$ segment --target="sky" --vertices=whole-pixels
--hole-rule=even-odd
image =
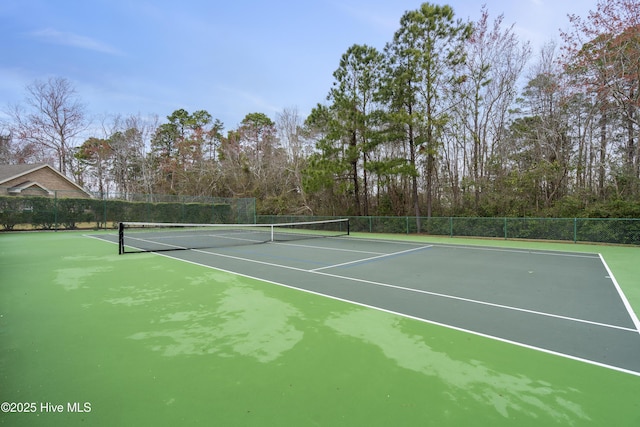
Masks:
[[[27,85],[59,76],[70,81],[89,114],[94,117],[141,115],[158,115],[162,121],[176,109],[204,110],[223,122],[227,131],[235,129],[248,113],[261,112],[274,120],[283,109],[296,110],[304,119],[318,103],[325,103],[342,55],[354,44],[365,44],[382,50],[392,38],[405,11],[418,9],[423,2],[406,0],[181,0],[1,0],[0,8],[0,112],[25,100]],[[586,18],[598,0],[432,0],[431,3],[451,5],[458,19],[477,21],[484,3],[491,21],[504,14],[503,26],[512,26],[522,42],[530,42],[535,55],[544,44],[553,41],[560,42],[559,29],[569,29],[568,13]]]

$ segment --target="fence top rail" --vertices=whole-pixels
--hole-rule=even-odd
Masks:
[[[508,220],[525,221],[529,220],[544,221],[562,220],[569,221],[579,220],[584,221],[614,221],[618,220],[631,221],[640,221],[640,218],[620,217],[621,218],[611,217],[537,217],[507,217],[509,216],[487,217],[459,216],[437,216],[427,217],[421,216],[421,220],[450,220],[463,219],[486,220]],[[258,217],[268,218],[281,216],[291,218],[308,218],[312,217],[331,218],[341,218],[346,217],[354,219],[415,219],[415,216],[376,216],[372,215],[362,216],[343,216],[321,215],[316,216],[308,215],[258,215]]]

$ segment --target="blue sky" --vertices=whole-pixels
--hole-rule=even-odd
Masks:
[[[284,108],[296,108],[304,118],[317,103],[325,101],[341,56],[352,44],[366,44],[382,49],[398,28],[400,18],[405,11],[417,9],[422,2],[405,0],[235,0],[231,1],[199,0],[1,0],[0,5],[0,109],[23,101],[27,84],[52,77],[64,77],[72,82],[90,114],[97,116],[112,114],[158,114],[162,119],[181,107],[190,112],[203,109],[224,122],[226,130],[232,130],[248,113],[262,112],[274,119]],[[459,18],[476,20],[484,3],[492,19],[504,13],[504,24],[513,25],[521,40],[531,42],[535,52],[546,42],[559,39],[559,29],[569,28],[568,13],[586,17],[589,10],[595,8],[596,0],[450,0],[439,4],[450,4]]]

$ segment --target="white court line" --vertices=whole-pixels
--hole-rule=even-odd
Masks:
[[[210,269],[264,282],[302,292],[319,296],[387,313],[433,325],[443,327],[454,330],[493,340],[568,359],[640,377],[640,372],[635,371],[599,362],[570,355],[539,347],[467,329],[414,316],[334,296],[293,286],[259,277],[249,275],[193,261],[177,258],[167,254],[156,252],[154,255],[165,257],[174,260],[180,261]],[[308,270],[248,259],[199,250],[196,250],[196,252],[264,264],[304,272],[311,272]],[[633,332],[635,330],[596,323],[596,325],[607,326],[627,330]],[[609,275],[617,286],[618,286],[612,274]],[[317,272],[315,274],[327,275],[327,273]],[[637,317],[633,315],[634,322],[637,322]],[[610,271],[605,262],[604,264],[609,272]],[[104,242],[105,240],[94,237]],[[349,280],[357,280],[350,277]],[[514,309],[510,307],[504,307],[508,309]],[[542,315],[549,315],[544,313],[539,313]],[[117,243],[108,241],[110,243],[118,244]]]
[[[636,332],[640,333],[640,321],[636,315],[625,295],[614,276],[608,265],[601,254],[599,254],[600,259],[605,268],[617,291],[634,324],[636,328]]]
[[[186,247],[164,243],[152,240],[145,239],[137,237],[133,237],[127,236],[127,238],[132,240],[154,244],[156,244],[167,247],[168,248],[174,248],[177,250],[182,250],[187,249]],[[134,246],[129,244],[125,244],[126,247],[133,248],[140,250],[141,249]]]
[[[315,269],[311,270],[247,258],[201,250],[192,250],[195,252],[254,263],[302,272],[322,275],[330,277],[372,285],[432,296],[460,301],[520,312],[569,321],[632,332],[637,332],[637,330],[625,327],[597,322],[532,310],[515,307],[466,298],[445,294],[411,288],[395,285],[328,273]],[[409,251],[403,251],[394,254],[404,253]]]
[[[608,273],[634,324],[636,329],[613,325],[543,312],[471,299],[395,285],[327,273],[322,270],[395,256],[420,250],[440,245],[428,245],[392,253],[382,254],[372,257],[316,268],[310,270],[246,258],[195,249],[193,251],[255,263],[304,272],[319,274],[351,281],[355,281],[372,285],[439,297],[515,311],[581,323],[621,330],[640,333],[640,323],[631,306],[601,254],[592,254],[599,257]],[[541,252],[532,252],[525,250],[511,250],[507,249],[463,246],[467,249],[496,250],[494,251],[553,255],[557,253]],[[595,258],[593,256],[574,254],[560,254],[560,256],[569,256]],[[291,246],[300,246],[318,249],[316,246],[299,245],[291,244]],[[344,250],[349,252],[368,253],[376,253],[362,251]],[[321,248],[334,250],[330,248]]]
[[[295,247],[308,248],[316,250],[325,250],[333,252],[346,252],[364,254],[384,255],[385,253],[380,252],[368,251],[356,250],[352,249],[336,248],[320,246],[308,245],[298,244],[286,242],[268,242],[271,244],[278,245]]]
[[[640,377],[640,372],[635,371],[603,363],[566,354],[495,336],[475,331],[406,314],[334,296],[315,291],[308,290],[278,282],[213,266],[192,261],[173,257],[169,255],[157,252],[153,254],[207,268],[252,279],[319,296],[387,313],[433,325],[442,327],[509,344],[576,361]],[[198,250],[198,252],[225,257],[238,258],[236,257]],[[279,267],[308,272],[310,271],[284,265]],[[319,272],[315,274],[325,274]],[[254,260],[246,260],[253,262]],[[258,263],[269,264],[263,262]]]
[[[356,281],[363,283],[411,292],[455,300],[509,310],[521,312],[547,317],[555,318],[569,321],[594,325],[609,328],[633,332],[638,332],[634,329],[576,318],[521,308],[477,300],[451,295],[417,289],[399,286],[361,279],[354,278],[323,272],[319,272],[315,270],[309,270],[309,272],[320,274],[340,279]]]
[[[317,272],[320,270],[339,267],[352,264],[368,262],[373,260],[396,256],[428,248],[433,247],[430,245],[424,246],[403,251],[385,254],[363,259],[336,264],[322,267],[309,270],[311,272]]]
[[[452,243],[450,244],[434,243],[414,241],[397,241],[381,239],[375,239],[355,237],[348,237],[349,240],[356,241],[354,240],[361,241],[378,242],[396,244],[415,245],[424,243],[436,247],[459,249],[464,249],[484,251],[489,251],[513,253],[527,253],[533,255],[545,255],[567,257],[590,258],[598,258],[598,253],[587,252],[583,253],[562,251],[543,250],[520,248],[500,248],[496,247],[465,245]]]

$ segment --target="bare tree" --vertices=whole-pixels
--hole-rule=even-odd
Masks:
[[[531,50],[528,43],[521,43],[513,31],[514,26],[503,27],[503,15],[498,16],[491,25],[487,9],[483,5],[481,18],[474,25],[474,31],[470,39],[466,41],[467,59],[461,66],[459,73],[464,76],[462,84],[456,88],[455,97],[459,97],[459,101],[454,99],[455,106],[454,110],[458,117],[461,135],[453,140],[468,140],[467,152],[465,152],[469,180],[473,188],[474,209],[478,209],[481,195],[487,192],[485,187],[491,173],[489,165],[492,160],[496,163],[504,158],[498,152],[503,149],[504,133],[509,110],[516,98],[518,80],[530,56]]]
[[[27,95],[24,106],[15,106],[9,112],[12,120],[13,136],[23,144],[32,145],[45,157],[52,154],[56,159],[58,169],[63,173],[71,172],[73,156],[72,150],[74,141],[87,127],[87,121],[85,111],[85,106],[81,103],[71,82],[64,78],[57,77],[42,81],[37,80],[26,87]]]
[[[6,128],[4,124],[0,123],[0,163],[5,164],[12,164],[13,157],[12,137],[10,129]]]
[[[306,164],[306,160],[313,150],[313,146],[309,139],[305,138],[302,131],[304,123],[296,108],[287,108],[277,115],[276,124],[277,131],[281,142],[286,150],[288,159],[286,166],[287,171],[292,181],[288,183],[289,191],[294,192],[299,196],[299,209],[300,213],[308,213],[312,211],[310,207],[305,193],[303,189],[303,171]]]
[[[617,119],[622,120],[622,130],[625,135],[621,148],[622,153],[621,180],[635,183],[633,191],[637,192],[640,187],[640,147],[638,134],[640,126],[640,2],[636,0],[599,0],[595,11],[591,11],[586,19],[573,15],[568,15],[573,28],[561,34],[566,43],[564,49],[563,66],[576,77],[575,84],[583,87],[587,93],[595,95],[602,113],[601,122],[602,142],[606,139],[606,127]],[[604,169],[601,169],[601,177],[604,182]],[[601,181],[601,194],[603,189]]]

